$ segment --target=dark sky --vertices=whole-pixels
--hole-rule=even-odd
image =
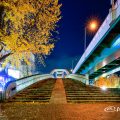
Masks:
[[[59,37],[60,40],[57,41],[55,45],[55,47],[51,55],[47,57],[46,61],[45,59],[46,67],[43,67],[43,66],[39,64],[37,69],[43,73],[48,73],[54,69],[57,68],[65,68],[70,70],[72,66],[72,59],[74,62],[74,67],[78,61],[83,53],[84,47],[84,28],[88,20],[95,17],[95,19],[96,17],[99,21],[101,25],[109,12],[110,6],[110,0],[60,0],[60,3],[62,3],[62,7],[61,10],[62,14],[62,18],[58,24],[59,27],[58,32],[59,30],[59,35],[56,36]],[[92,39],[93,35],[87,34],[87,45],[89,44]]]

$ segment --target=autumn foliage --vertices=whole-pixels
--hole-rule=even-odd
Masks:
[[[119,77],[116,75],[111,75],[111,76],[107,78],[105,77],[101,77],[97,80],[95,81],[95,85],[99,87],[105,86],[109,88],[116,88],[120,87],[120,77]]]
[[[61,5],[59,5],[58,0],[0,0],[0,49],[5,51],[12,56],[12,60],[21,60],[21,59],[27,62],[29,62],[29,58],[31,53],[35,54],[39,54],[41,62],[43,61],[42,56],[45,55],[49,55],[51,51],[54,47],[54,41],[52,38],[52,31],[55,31],[56,25],[56,24],[60,19],[60,9]],[[11,61],[11,57],[7,57],[6,62]]]

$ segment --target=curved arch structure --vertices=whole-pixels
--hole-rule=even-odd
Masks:
[[[67,74],[68,76],[69,72],[65,69],[55,69],[49,74],[52,74],[54,78],[65,78]]]

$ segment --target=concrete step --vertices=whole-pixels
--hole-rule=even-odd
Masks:
[[[37,95],[42,94],[51,94],[51,91],[47,92],[35,92],[23,93],[19,93],[19,95],[34,95],[39,94]]]
[[[34,100],[36,101],[32,100],[21,100],[23,99],[19,100],[15,99],[17,100],[10,100],[7,102],[40,102],[41,104],[41,102],[45,103],[49,103],[49,100]]]
[[[104,101],[108,102],[112,102],[112,101],[116,102],[120,102],[120,89],[108,89],[105,91],[103,91],[99,88],[92,86],[85,85],[81,84],[82,83],[78,81],[76,82],[75,80],[67,79],[67,81],[64,81],[65,88],[66,92],[67,101],[73,103],[71,102],[75,103],[73,102],[77,103],[82,102],[106,102]]]
[[[68,97],[86,97],[90,96],[95,97],[120,97],[120,95],[98,95],[94,94],[96,95],[65,95]]]
[[[27,97],[24,97],[20,98],[13,98],[13,100],[17,99],[18,100],[43,100],[50,99],[50,97],[34,97],[30,98],[32,97],[29,97],[25,98]]]
[[[65,93],[68,95],[77,95],[75,96],[80,95],[98,95],[96,96],[102,95],[100,96],[105,95],[117,96],[115,95],[119,96],[120,94],[113,94],[101,93]]]
[[[88,102],[86,103],[91,102],[120,102],[120,100],[67,100],[68,103],[83,103]]]
[[[27,88],[24,90],[20,92],[11,98],[7,100],[9,101],[7,102],[33,102],[31,101],[40,102],[49,102],[50,98],[51,98],[52,90],[54,86],[54,84],[56,80],[52,79],[51,80],[47,80],[41,81],[36,84],[34,84],[28,88]],[[46,84],[49,83],[51,84]]]
[[[95,97],[89,96],[87,97],[67,97],[67,99],[77,99],[75,100],[80,99],[120,99],[120,97]]]
[[[35,98],[50,98],[52,96],[49,95],[41,96],[37,95],[37,96],[32,95],[34,96],[30,95],[31,96],[25,95],[27,96],[17,96],[14,98],[12,99],[23,98],[32,98],[30,99]]]

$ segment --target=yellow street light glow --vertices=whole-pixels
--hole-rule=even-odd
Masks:
[[[105,90],[106,92],[107,88],[106,86],[102,86],[101,88],[104,92]]]
[[[94,32],[98,29],[99,25],[99,20],[95,18],[90,19],[92,20],[88,20],[86,27],[86,28],[88,31],[89,32]]]
[[[98,28],[98,24],[97,21],[91,21],[89,24],[89,29],[92,31],[96,30]]]

